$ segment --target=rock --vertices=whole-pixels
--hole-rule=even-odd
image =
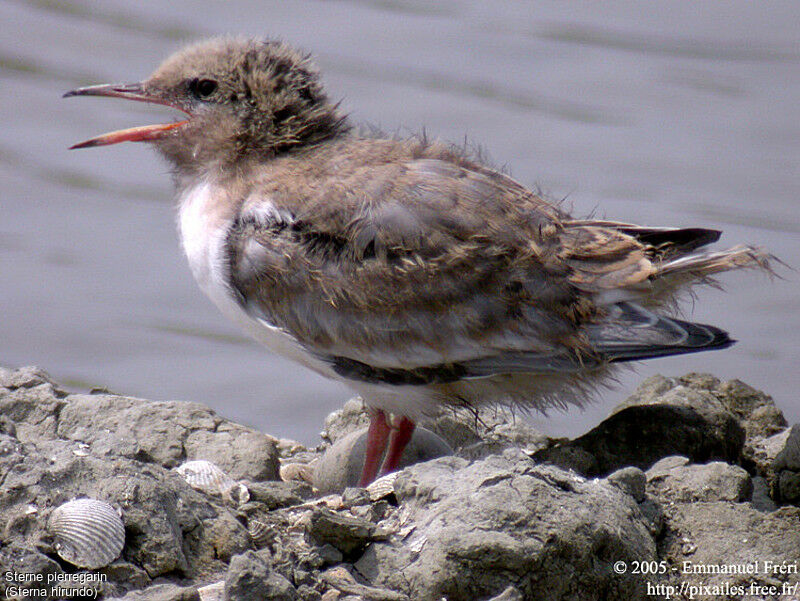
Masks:
[[[24,370],[19,374],[3,372],[4,385],[0,390],[0,404],[16,435],[0,434],[0,525],[4,544],[55,555],[52,539],[44,527],[53,508],[76,497],[89,497],[108,502],[121,511],[126,534],[123,558],[102,570],[108,579],[105,592],[119,596],[133,587],[144,587],[160,576],[201,576],[225,570],[228,558],[251,547],[246,529],[225,506],[188,486],[180,476],[166,467],[174,463],[184,438],[193,431],[218,428],[226,422],[207,409],[187,403],[155,403],[110,395],[66,395],[37,370]],[[54,566],[50,559],[24,568],[32,573],[43,573]],[[157,420],[146,418],[149,404]],[[165,442],[167,437],[178,436],[175,444]],[[154,427],[155,420],[164,422],[159,430]],[[35,552],[28,558],[45,557]]]
[[[225,600],[230,601],[251,601],[255,599],[267,599],[277,601],[294,601],[298,599],[297,592],[288,580],[273,570],[270,565],[258,552],[250,551],[231,558],[229,569],[225,579]]]
[[[342,493],[342,503],[345,508],[351,508],[364,505],[368,505],[371,501],[370,493],[366,488],[354,487],[346,487]]]
[[[373,539],[375,531],[375,525],[366,520],[347,516],[325,508],[315,508],[311,515],[308,527],[306,531],[312,542],[319,545],[330,544],[346,556],[351,556],[360,552]]]
[[[372,586],[368,586],[358,583],[348,571],[342,567],[337,567],[329,570],[322,575],[322,580],[342,593],[353,595],[358,599],[367,599],[371,601],[409,601],[409,598],[404,594],[389,590]]]
[[[645,493],[647,478],[643,471],[634,467],[627,467],[616,471],[606,477],[607,481],[621,489],[625,493],[630,495],[639,503],[645,499]]]
[[[677,466],[667,470],[661,467],[657,470],[648,471],[648,492],[665,501],[689,503],[699,501],[721,501],[744,502],[751,498],[753,487],[749,474],[742,468],[720,462],[713,462],[703,465],[689,465]]]
[[[51,382],[45,381],[34,385],[40,378],[15,377],[11,375],[7,379],[6,393],[0,392],[0,413],[8,425],[4,428],[8,434],[13,429],[13,436],[21,442],[29,442],[38,440],[42,438],[51,439],[56,437],[57,419],[65,404],[62,399],[63,395]],[[24,384],[17,387],[12,384]]]
[[[787,425],[785,418],[780,410],[776,407],[772,398],[768,395],[738,380],[734,379],[720,384],[711,390],[721,401],[744,425],[748,439],[759,436],[768,437],[784,429]]]
[[[632,396],[615,408],[610,417],[586,434],[558,447],[546,449],[534,455],[537,460],[557,463],[565,447],[577,447],[595,459],[594,465],[584,467],[582,473],[587,476],[600,476],[629,465],[645,470],[661,458],[670,455],[685,455],[694,462],[701,463],[716,459],[736,463],[740,458],[745,440],[745,432],[734,416],[708,387],[716,379],[702,375],[695,378],[678,379],[655,376],[645,381]]]
[[[566,470],[571,470],[584,475],[600,473],[597,459],[589,452],[579,446],[568,440],[564,440],[534,453],[532,457],[538,462],[546,463],[554,465]]]
[[[756,439],[752,446],[752,452],[749,457],[752,461],[758,474],[764,476],[768,484],[772,499],[783,504],[788,503],[800,505],[800,424],[796,424],[784,431],[767,438]]]
[[[459,453],[416,464],[383,479],[379,488],[350,490],[322,497],[301,481],[275,481],[278,454],[288,477],[307,478],[321,451],[289,440],[280,441],[225,420],[206,408],[192,403],[153,402],[105,393],[68,395],[37,368],[0,371],[0,572],[64,576],[75,569],[59,562],[50,536],[44,527],[53,508],[77,496],[103,500],[120,509],[127,537],[121,557],[100,571],[107,579],[96,587],[100,597],[145,601],[248,599],[291,599],[301,601],[415,601],[595,599],[641,599],[648,597],[653,575],[614,574],[615,561],[665,562],[678,568],[658,583],[699,585],[746,583],[745,579],[687,571],[683,566],[756,562],[760,565],[794,565],[800,545],[800,509],[776,507],[767,493],[782,502],[799,502],[798,427],[777,432],[782,417],[767,396],[737,381],[725,382],[704,374],[649,379],[626,404],[594,430],[574,441],[552,441],[505,410],[449,411],[427,422]],[[171,468],[189,459],[212,460],[248,488],[250,500],[236,505],[192,488]],[[351,402],[326,424],[335,448],[364,426],[368,418],[360,402]],[[786,571],[760,575],[758,582],[775,586],[796,582],[797,575]],[[351,451],[329,472],[359,476],[362,458],[348,468]],[[552,464],[536,464],[529,456],[548,457]],[[609,476],[590,481],[576,473]],[[755,477],[732,463],[740,461]]]
[[[0,388],[5,388],[9,390],[24,389],[30,389],[45,384],[55,385],[49,375],[43,370],[34,366],[27,366],[14,370],[0,367]],[[59,395],[65,394],[59,388]]]
[[[530,454],[549,445],[551,440],[526,421],[523,415],[517,415],[510,409],[503,407],[484,407],[479,409],[447,408],[438,418],[422,420],[425,427],[441,437],[459,454],[468,458],[480,458],[492,453],[499,453],[511,446],[522,448]]]
[[[222,422],[214,432],[202,429],[190,431],[183,444],[187,459],[206,459],[216,464],[236,480],[247,479],[252,481],[279,480],[279,470],[280,464],[276,438],[230,422]]]
[[[332,545],[328,543],[326,543],[316,549],[317,553],[323,562],[323,565],[335,565],[342,562],[344,558],[342,552]]]
[[[363,466],[366,447],[366,428],[337,439],[333,445],[327,449],[321,459],[315,464],[314,479],[314,486],[322,492],[341,492],[347,487],[354,487],[358,485]],[[411,439],[402,456],[400,463],[400,468],[416,463],[452,453],[452,449],[440,438],[424,428],[416,427]]]
[[[661,505],[657,500],[650,498],[645,498],[644,501],[640,502],[639,506],[643,519],[647,525],[650,532],[654,539],[658,540],[661,536],[663,532],[665,524],[665,516]]]
[[[322,434],[322,438],[332,443],[335,443],[349,434],[368,427],[370,420],[369,414],[363,402],[360,397],[356,397],[348,400],[342,408],[329,414],[326,418],[324,424],[324,430]]]
[[[753,465],[753,471],[763,476],[770,477],[774,472],[774,463],[776,458],[786,445],[787,440],[792,431],[789,427],[784,430],[767,438],[757,438],[752,441],[749,446],[747,456],[748,461]]]
[[[800,471],[800,424],[795,424],[790,429],[782,448],[777,454],[774,461],[773,468],[776,471],[784,470]]]
[[[726,588],[741,587],[746,591],[752,581],[763,585],[776,585],[779,592],[783,583],[796,584],[800,579],[797,571],[798,553],[800,546],[800,509],[785,507],[771,513],[761,513],[746,503],[715,502],[681,503],[670,508],[668,531],[663,540],[663,558],[671,565],[679,567],[673,585],[678,586],[685,581],[688,585]],[[757,565],[759,574],[710,573],[708,566]],[[794,573],[775,573],[765,568],[770,565],[793,566]],[[721,596],[707,594],[702,598],[717,599]],[[760,598],[779,598],[777,594],[771,596],[765,595]],[[751,598],[745,595],[733,595],[734,597]]]
[[[752,477],[753,491],[751,499],[752,506],[756,509],[763,512],[770,512],[776,510],[778,507],[770,496],[769,491],[770,490],[769,485],[766,479],[762,477]]]
[[[512,586],[507,587],[501,594],[491,598],[489,601],[522,601],[522,596],[516,588]]]
[[[294,482],[273,481],[265,482],[255,482],[245,481],[244,483],[250,493],[250,500],[257,502],[262,503],[270,510],[297,505],[308,499],[312,498],[313,494],[310,485]]]
[[[800,473],[787,470],[780,472],[778,480],[779,501],[786,503],[800,504]]]
[[[667,475],[675,469],[689,464],[689,458],[682,456],[676,455],[662,458],[654,464],[647,470],[646,475],[648,479],[654,478]]]
[[[204,406],[194,403],[173,401],[155,402],[106,394],[91,395],[70,395],[59,416],[58,436],[83,442],[106,454],[120,454],[141,460],[151,461],[170,468],[189,460],[201,459],[213,462],[235,479],[266,480],[278,479],[279,461],[275,438],[224,420]]]
[[[279,473],[280,473],[280,480],[287,482],[293,482],[306,483],[313,486],[313,481],[314,469],[313,464],[291,462],[281,465]]]
[[[605,598],[644,598],[645,580],[631,573],[618,577],[611,568],[614,561],[651,560],[656,558],[655,544],[633,498],[601,480],[588,481],[552,466],[537,466],[522,453],[507,453],[472,462],[456,457],[445,457],[404,469],[396,480],[396,492],[405,523],[398,536],[371,544],[354,566],[371,584],[402,592],[419,601],[437,601],[445,596],[449,601],[470,601],[502,594],[512,582],[524,599],[594,599],[601,590]]]
[[[40,577],[42,582],[47,582],[48,578],[56,578],[63,575],[64,571],[58,562],[28,545],[23,545],[16,541],[8,542],[4,541],[4,544],[0,544],[0,568],[2,576],[0,580],[0,592],[7,596],[6,586],[10,584],[18,585],[23,589],[31,589],[31,595],[25,598],[33,598],[42,588],[41,583],[33,581],[13,582],[9,583],[8,576],[22,575],[26,576],[31,575]],[[101,592],[108,591],[106,587],[95,587]]]
[[[196,587],[183,587],[170,583],[159,583],[138,591],[133,591],[122,597],[116,598],[120,601],[202,601],[200,596]]]
[[[198,588],[198,593],[201,601],[225,601],[224,594],[224,590],[225,580],[215,582]]]

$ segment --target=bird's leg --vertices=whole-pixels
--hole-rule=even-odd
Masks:
[[[385,412],[379,409],[371,408],[369,410],[371,419],[367,435],[365,459],[359,486],[364,487],[373,481],[377,475],[381,459],[386,448],[389,437],[390,429]]]
[[[380,470],[380,474],[383,475],[396,470],[400,462],[403,452],[411,438],[416,424],[405,416],[395,416],[392,427],[387,453]]]

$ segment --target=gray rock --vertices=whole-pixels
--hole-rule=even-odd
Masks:
[[[336,599],[342,599],[342,601],[349,599],[355,600],[384,601],[409,601],[408,597],[401,593],[386,589],[372,586],[368,586],[357,582],[350,572],[343,567],[334,567],[322,574],[322,580],[339,592],[349,595],[343,598],[337,596]]]
[[[616,576],[611,568],[614,561],[655,560],[655,545],[635,501],[616,487],[599,480],[589,481],[551,466],[537,466],[522,454],[506,453],[470,463],[458,457],[446,457],[405,469],[396,480],[396,493],[404,519],[399,536],[371,544],[354,566],[372,584],[405,593],[414,600],[470,601],[502,594],[512,582],[524,599],[619,599],[644,598],[644,578],[631,574]]]
[[[645,498],[647,478],[644,472],[638,468],[632,467],[627,467],[616,471],[606,477],[606,479],[609,483],[613,484],[631,496],[638,502],[642,502]]]
[[[174,467],[187,460],[202,459],[213,462],[235,479],[266,480],[278,480],[279,459],[275,438],[224,420],[207,407],[194,403],[173,401],[157,402],[106,394],[93,395],[70,395],[59,416],[58,433],[59,437],[83,442],[107,454],[118,454],[146,461],[152,461],[168,468]]]
[[[787,425],[785,418],[780,410],[776,407],[772,398],[763,392],[756,389],[737,379],[734,379],[720,384],[711,390],[721,401],[744,425],[748,439],[759,436],[764,437],[770,436],[784,429]]]
[[[656,500],[652,498],[646,498],[638,504],[642,517],[654,539],[658,540],[661,536],[664,530],[665,524],[665,515],[661,504]]]
[[[105,575],[106,575],[111,582],[120,583],[123,586],[118,588],[140,589],[147,586],[151,580],[145,571],[139,567],[129,562],[120,559],[100,570]]]
[[[774,506],[766,492],[787,503],[800,496],[796,429],[774,434],[782,418],[767,396],[736,381],[724,383],[704,374],[647,380],[630,401],[596,429],[576,441],[554,443],[506,412],[448,413],[428,423],[459,449],[459,454],[408,467],[395,478],[392,501],[366,502],[360,489],[314,501],[308,485],[267,480],[276,476],[278,451],[307,467],[320,452],[289,441],[281,442],[225,420],[204,407],[189,403],[156,403],[108,394],[68,395],[38,369],[0,371],[0,572],[62,573],[44,525],[53,507],[76,496],[102,499],[121,509],[127,538],[122,557],[101,571],[109,578],[99,592],[105,597],[144,601],[197,599],[196,582],[222,582],[230,599],[255,599],[429,601],[548,599],[645,599],[651,576],[613,574],[615,561],[667,561],[669,565],[762,562],[797,561],[799,509]],[[191,488],[170,468],[187,459],[209,459],[248,485],[251,501],[234,508]],[[360,402],[351,402],[327,423],[331,439],[340,443],[368,421]],[[669,583],[738,584],[739,579],[679,572],[666,578]],[[606,480],[589,480],[553,465],[535,464],[529,454],[545,455],[585,474],[611,473]],[[741,468],[720,462],[697,465],[717,455],[742,463],[760,475],[752,480]],[[771,574],[768,582],[796,582],[796,574]],[[743,431],[729,424],[743,422],[749,436],[741,456]],[[254,553],[256,526],[265,536]],[[363,459],[359,456],[352,471],[357,479]],[[643,467],[647,467],[647,496],[643,495]],[[360,574],[352,576],[353,560]]]
[[[423,420],[424,426],[442,438],[458,453],[473,458],[483,457],[493,452],[498,453],[511,446],[522,448],[530,454],[549,445],[552,440],[527,422],[524,415],[518,415],[506,407],[484,407],[476,410],[468,410],[461,408],[452,408],[444,409],[441,415],[434,419]]]
[[[326,508],[315,508],[311,515],[306,532],[312,542],[318,545],[330,544],[346,556],[357,555],[374,537],[376,525],[366,520],[341,514]]]
[[[787,503],[800,504],[800,472],[796,472],[788,470],[784,470],[780,472],[778,482],[779,498],[781,502]]]
[[[335,565],[342,562],[344,558],[342,552],[332,545],[328,543],[326,543],[316,549],[316,551],[323,563],[323,565]]]
[[[762,477],[752,477],[753,491],[751,499],[751,503],[754,508],[763,512],[770,512],[776,510],[778,507],[769,494],[770,488],[766,479]]]
[[[44,384],[49,384],[54,385],[53,381],[45,371],[35,366],[26,366],[14,370],[0,367],[0,388],[5,388],[9,390],[13,390],[23,388],[32,388]],[[59,391],[62,395],[64,391]]]
[[[763,584],[775,584],[779,590],[783,582],[796,583],[800,580],[799,574],[779,574],[765,573],[765,562],[797,566],[800,543],[800,508],[785,507],[771,513],[762,513],[745,503],[715,502],[678,503],[670,508],[668,531],[660,545],[663,550],[663,559],[678,567],[676,587],[683,581],[694,586],[743,587],[746,591],[754,579]],[[695,570],[692,566],[704,567],[724,565],[751,565],[756,563],[760,575],[712,573]],[[710,600],[720,596],[705,596]]]
[[[196,587],[183,587],[170,583],[159,583],[138,591],[132,591],[123,597],[115,597],[120,601],[201,601]]]
[[[769,437],[765,438],[758,437],[749,442],[747,450],[747,458],[751,463],[755,472],[768,478],[774,474],[774,463],[776,458],[786,445],[786,442],[791,432],[791,428],[787,428],[782,431]]]
[[[365,428],[370,424],[370,417],[363,402],[360,397],[356,397],[348,400],[342,408],[329,414],[324,421],[324,430],[322,434],[322,438],[334,444],[344,437],[352,433]]]
[[[0,413],[9,424],[5,429],[10,432],[13,428],[13,435],[21,442],[32,442],[42,438],[49,439],[55,438],[58,417],[65,404],[62,399],[63,395],[51,382],[43,382],[35,385],[14,387],[10,386],[4,387],[5,393],[0,392]],[[8,381],[18,383],[29,383],[24,378],[9,377]],[[38,381],[38,377],[30,382],[32,384]]]
[[[772,499],[780,503],[788,503],[800,505],[800,423],[795,425],[767,438],[757,438],[752,442],[748,456],[754,467],[754,471],[766,479]]]
[[[632,465],[645,470],[661,458],[670,455],[685,455],[695,462],[705,462],[716,459],[734,463],[739,460],[745,441],[745,431],[734,416],[713,392],[707,389],[709,376],[698,377],[699,381],[655,376],[645,381],[632,396],[618,406],[606,420],[586,434],[561,446],[542,451],[533,456],[539,461],[548,461],[559,456],[559,448],[568,447],[580,448],[594,458],[596,462],[589,471],[581,472],[588,476],[604,475],[622,467]]]
[[[566,470],[571,470],[584,475],[599,474],[600,470],[597,459],[588,451],[575,444],[571,441],[565,440],[543,449],[533,454],[533,458],[538,462],[546,463],[554,465]]]
[[[270,510],[297,505],[314,496],[309,485],[298,482],[287,482],[279,481],[257,482],[245,481],[244,483],[250,493],[250,497],[251,501],[262,503]]]
[[[488,601],[522,601],[522,596],[518,590],[514,586],[510,586],[500,594],[492,598]]]
[[[105,500],[120,509],[127,534],[122,559],[105,569],[109,594],[125,593],[133,586],[142,587],[161,575],[187,576],[225,571],[228,558],[251,547],[247,531],[227,507],[188,486],[180,476],[167,468],[178,458],[185,436],[202,428],[219,429],[225,422],[207,409],[187,403],[156,403],[108,395],[66,395],[36,370],[5,371],[0,375],[5,385],[0,388],[0,406],[17,436],[0,434],[0,527],[5,548],[29,548],[28,560],[45,557],[38,552],[55,555],[51,537],[44,528],[52,508],[79,496]],[[37,573],[53,567],[51,559],[27,568]],[[178,436],[176,445],[165,442],[172,435]]]
[[[773,468],[776,471],[785,470],[800,471],[800,424],[795,424],[790,429],[783,446],[777,454],[774,461]]]
[[[751,498],[753,487],[749,474],[740,467],[718,462],[714,462],[702,465],[691,465],[677,466],[667,470],[663,468],[648,473],[648,491],[656,497],[673,502],[718,501],[744,502]]]
[[[249,551],[231,558],[230,565],[225,580],[225,600],[230,601],[252,601],[256,599],[267,599],[277,601],[294,601],[298,599],[297,592],[289,581],[271,568],[270,563],[263,558],[258,552]]]
[[[358,486],[363,465],[366,448],[366,428],[340,437],[324,454],[314,466],[314,487],[323,492],[341,492],[348,487]],[[420,462],[452,453],[452,449],[440,438],[424,428],[417,427],[401,458],[400,468]]]
[[[686,457],[678,455],[674,455],[672,456],[664,457],[651,466],[646,473],[646,477],[650,479],[669,474],[675,469],[689,464],[689,459]]]
[[[234,480],[247,479],[254,481],[278,480],[280,464],[276,438],[228,421],[222,421],[215,431],[200,429],[190,431],[183,443],[187,459],[206,459],[216,464]]]
[[[342,505],[346,508],[351,508],[359,506],[367,505],[371,502],[370,493],[366,488],[354,487],[346,487],[342,493]]]
[[[0,546],[0,573],[2,577],[0,581],[0,593],[6,594],[6,587],[9,583],[6,579],[8,575],[38,575],[45,583],[49,577],[57,577],[65,573],[58,562],[28,545],[23,545],[16,541],[6,539]],[[23,582],[16,582],[20,587],[39,589],[42,584],[34,582],[27,583]],[[102,591],[105,587],[97,587]]]

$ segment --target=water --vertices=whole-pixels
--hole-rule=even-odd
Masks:
[[[140,80],[181,43],[221,32],[281,37],[316,54],[332,96],[341,98],[352,117],[390,130],[422,128],[445,139],[478,141],[520,181],[567,200],[576,212],[657,225],[722,227],[724,244],[762,244],[797,269],[800,237],[800,34],[797,3],[703,2],[537,2],[534,9],[517,2],[428,2],[408,0],[369,2],[162,2],[7,0],[0,4],[0,175],[2,182],[0,240],[0,364],[39,364],[74,391],[102,385],[113,391],[155,399],[204,401],[224,416],[312,444],[326,414],[350,396],[347,390],[267,353],[225,321],[195,287],[178,247],[169,179],[165,166],[143,145],[126,144],[103,149],[69,152],[68,145],[111,129],[158,122],[169,110],[103,99],[60,99],[62,92],[87,83]],[[578,434],[591,428],[646,375],[709,371],[723,378],[737,377],[772,394],[791,422],[800,420],[799,301],[797,272],[782,270],[783,281],[752,274],[731,274],[724,279],[728,293],[708,289],[700,294],[689,316],[729,329],[740,343],[728,351],[649,361],[622,377],[619,387],[588,410],[533,419],[552,434]]]

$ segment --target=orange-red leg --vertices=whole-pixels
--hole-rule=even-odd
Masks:
[[[389,440],[388,449],[380,471],[381,475],[395,471],[399,465],[403,452],[411,438],[415,427],[415,423],[404,416],[396,416],[392,428]]]
[[[375,479],[378,473],[380,462],[389,439],[390,429],[385,412],[379,409],[370,408],[371,420],[367,435],[365,459],[359,486],[365,487]]]

